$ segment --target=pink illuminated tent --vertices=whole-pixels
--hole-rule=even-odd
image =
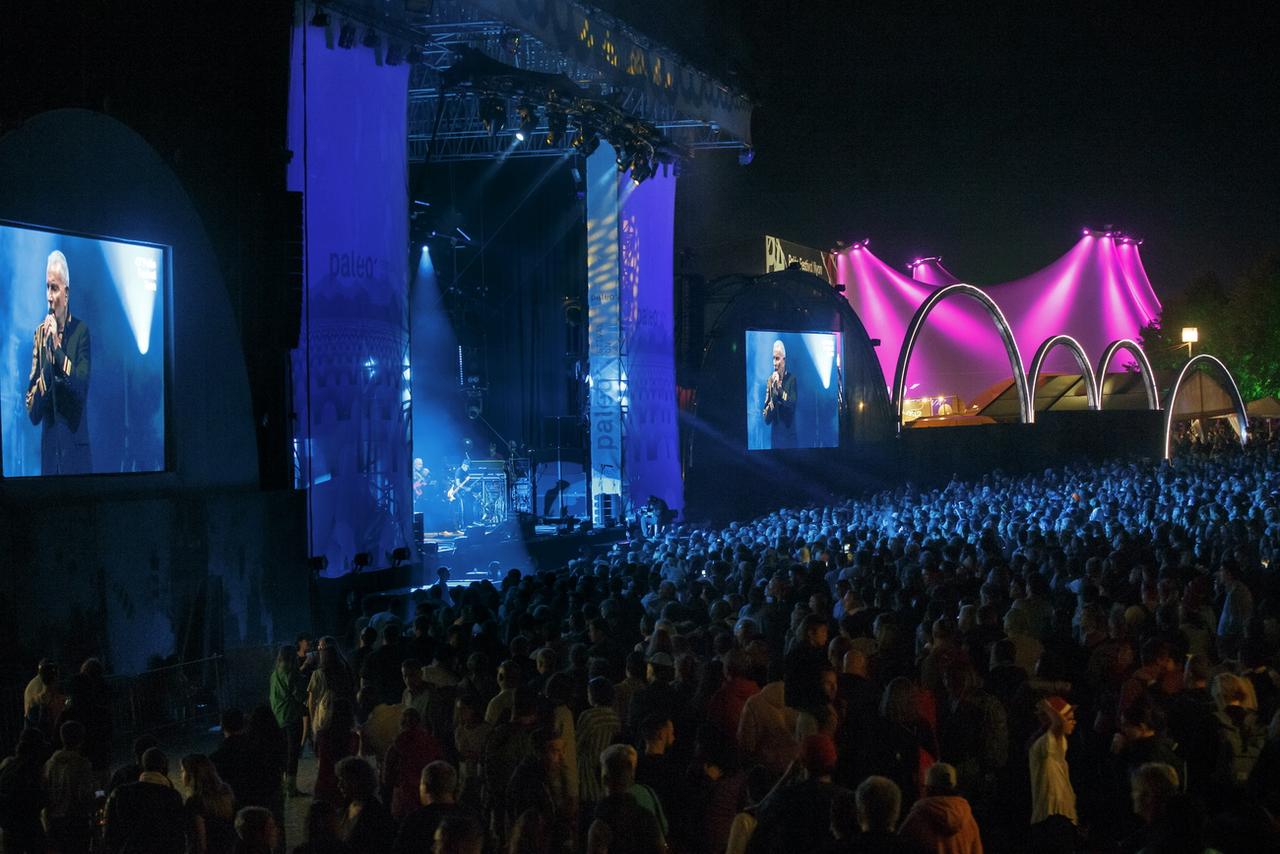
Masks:
[[[1012,331],[1025,372],[1042,342],[1055,335],[1069,335],[1080,344],[1090,365],[1096,369],[1107,345],[1118,339],[1136,339],[1141,328],[1159,315],[1160,305],[1140,260],[1139,242],[1119,232],[1087,231],[1067,253],[1037,273],[1009,282],[979,287],[997,304]],[[906,397],[958,396],[966,402],[1012,373],[1003,341],[987,311],[971,298],[959,295],[939,302],[923,326],[911,355],[905,386]],[[917,308],[934,290],[957,281],[936,258],[919,259],[911,265],[914,277],[908,277],[874,256],[864,241],[839,252],[836,258],[837,281],[846,287],[845,295],[870,334],[882,342],[876,351],[888,386],[892,384],[905,332]],[[1070,351],[1059,346],[1045,363],[1044,370],[1077,373]],[[1112,373],[1132,366],[1134,358],[1122,349],[1107,368]]]
[[[941,286],[958,283],[959,279],[943,266],[941,257],[935,257],[917,258],[908,265],[913,279],[930,285]]]

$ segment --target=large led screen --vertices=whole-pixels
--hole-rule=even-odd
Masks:
[[[168,264],[165,247],[130,241],[73,235],[44,228],[0,222],[0,470],[6,478],[164,471],[165,465],[165,304]]]
[[[839,443],[839,411],[842,382],[840,333],[831,332],[787,332],[749,329],[745,331],[746,399],[747,444],[749,450],[837,447]]]

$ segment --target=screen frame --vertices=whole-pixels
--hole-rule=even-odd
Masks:
[[[0,480],[8,484],[31,483],[70,483],[92,481],[102,482],[151,478],[172,474],[175,469],[175,435],[172,410],[175,353],[173,337],[173,245],[15,220],[0,216],[0,226],[88,240],[110,242],[143,247],[160,251],[164,278],[161,288],[163,299],[161,324],[164,334],[162,345],[164,387],[162,397],[164,434],[163,468],[140,472],[97,472],[86,474],[58,475],[8,475],[4,469],[4,435],[0,430]]]
[[[805,446],[794,448],[750,448],[750,424],[745,418],[741,423],[741,434],[742,448],[749,454],[791,454],[795,453],[831,451],[844,447],[847,439],[845,419],[847,406],[847,391],[844,384],[846,334],[844,329],[825,329],[784,324],[765,327],[749,325],[742,328],[741,367],[740,375],[744,384],[744,398],[746,394],[745,384],[748,380],[747,349],[746,342],[752,333],[777,333],[789,335],[822,334],[834,336],[840,367],[836,404],[836,444],[832,446]]]

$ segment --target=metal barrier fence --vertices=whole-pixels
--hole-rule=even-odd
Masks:
[[[269,680],[276,646],[235,648],[223,654],[148,670],[134,675],[113,675],[106,678],[111,700],[113,742],[117,748],[128,746],[139,735],[150,732],[166,739],[208,730],[216,725],[223,708],[239,707],[247,711],[267,701]],[[25,683],[0,685],[0,756],[11,755],[23,726],[23,697]]]

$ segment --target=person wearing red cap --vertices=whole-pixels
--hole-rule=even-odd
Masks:
[[[1060,696],[1050,696],[1039,703],[1037,709],[1045,727],[1043,733],[1032,743],[1029,753],[1030,774],[1032,790],[1032,807],[1031,824],[1036,825],[1054,816],[1061,816],[1074,825],[1078,824],[1075,794],[1071,783],[1066,759],[1067,739],[1075,729],[1074,707]]]
[[[763,802],[759,811],[759,824],[747,848],[748,854],[781,851],[815,851],[834,840],[830,830],[831,803],[838,792],[847,791],[831,781],[837,762],[837,751],[833,740],[828,735],[811,735],[804,739],[792,771],[803,769],[807,776],[804,781],[778,788]]]

